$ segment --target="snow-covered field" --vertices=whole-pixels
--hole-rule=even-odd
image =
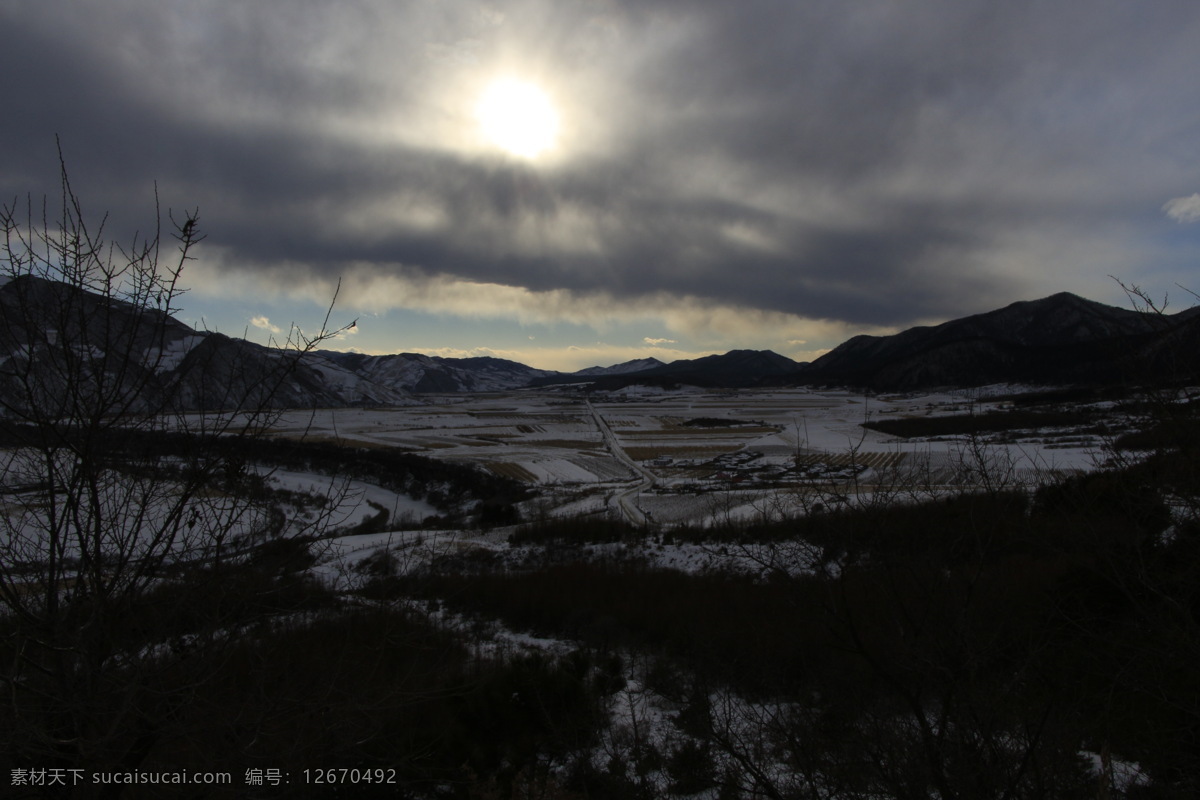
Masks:
[[[1094,468],[1106,444],[1096,436],[1073,430],[1008,431],[1004,436],[900,438],[862,427],[865,421],[985,413],[1004,407],[1019,387],[992,387],[984,391],[870,397],[849,392],[799,389],[649,392],[631,390],[588,397],[556,390],[429,396],[421,406],[288,412],[273,426],[273,435],[331,441],[371,448],[389,448],[472,465],[528,484],[535,494],[521,509],[524,520],[572,516],[617,516],[666,531],[675,526],[773,519],[833,503],[864,503],[917,486],[924,493],[969,488],[985,478],[1032,486],[1052,475]],[[323,511],[331,528],[347,530],[386,510],[386,529],[399,533],[418,530],[437,508],[362,480],[347,483],[316,475],[275,470],[270,480],[276,488],[334,499]],[[681,565],[714,562],[712,554],[655,553],[651,558]],[[365,541],[334,547],[339,560],[366,547]],[[14,471],[11,453],[6,473]]]
[[[805,504],[797,498],[818,487],[843,486],[858,496],[901,481],[961,486],[975,480],[983,467],[1004,473],[1007,480],[1033,483],[1048,475],[1093,468],[1105,443],[1094,436],[1042,430],[1002,437],[943,436],[936,439],[902,439],[862,427],[865,421],[987,412],[1003,407],[1016,387],[992,387],[984,391],[870,397],[849,392],[796,389],[725,391],[682,390],[668,393],[620,393],[593,396],[589,402],[576,395],[544,391],[432,396],[425,405],[401,408],[333,410],[289,414],[275,427],[278,435],[336,440],[361,446],[395,448],[436,458],[473,464],[536,487],[538,514],[621,513],[639,522],[638,508],[657,524],[699,523],[717,516],[737,518],[783,512]]]

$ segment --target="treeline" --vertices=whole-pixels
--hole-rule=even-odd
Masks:
[[[244,467],[253,464],[360,480],[427,502],[444,513],[433,523],[466,525],[472,519],[483,526],[512,524],[520,520],[517,504],[528,497],[531,489],[520,482],[494,474],[479,467],[430,458],[393,449],[362,447],[326,441],[311,441],[250,435],[206,435],[183,431],[142,430],[115,425],[99,431],[89,430],[84,437],[68,426],[53,427],[0,423],[0,447],[72,450],[83,445],[95,452],[95,460],[126,470],[171,470],[221,464],[221,474],[246,479]],[[240,490],[253,490],[253,481],[244,480]]]
[[[969,435],[1067,427],[1077,429],[1082,433],[1105,435],[1113,430],[1110,415],[1093,409],[1085,408],[1046,410],[1017,409],[981,413],[919,417],[874,419],[863,423],[863,427],[903,438]]]
[[[343,478],[363,480],[390,490],[424,500],[449,516],[442,523],[466,521],[455,517],[460,509],[477,506],[476,520],[483,525],[513,524],[520,518],[515,504],[531,496],[529,487],[518,481],[494,474],[479,467],[426,457],[389,448],[359,447],[326,441],[309,441],[271,438],[244,444],[244,456],[286,469],[336,475]]]

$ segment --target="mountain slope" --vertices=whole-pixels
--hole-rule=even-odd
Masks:
[[[540,386],[569,383],[588,383],[593,389],[609,391],[637,384],[668,387],[682,384],[705,387],[739,388],[774,384],[797,377],[801,364],[772,351],[734,350],[726,353],[691,359],[676,360],[668,364],[659,363],[647,369],[633,370],[625,367],[638,362],[629,362],[599,373],[593,368],[573,373],[536,380],[533,385]]]
[[[33,408],[53,416],[70,403],[104,401],[110,413],[230,408],[269,402],[274,407],[325,407],[412,404],[414,393],[499,391],[567,383],[586,383],[593,389],[610,390],[634,384],[733,388],[793,384],[855,386],[887,390],[1011,382],[1052,383],[1200,380],[1200,310],[1164,315],[1120,309],[1064,293],[889,336],[856,336],[810,364],[801,364],[769,350],[739,350],[666,364],[651,358],[563,374],[497,358],[446,358],[409,353],[378,356],[330,351],[296,354],[189,327],[154,307],[140,307],[49,280],[26,276],[0,284],[0,405],[16,413]]]
[[[447,358],[410,353],[377,356],[327,351],[318,354],[327,360],[379,385],[414,393],[500,391],[525,387],[535,379],[555,376],[560,373],[533,368],[517,362],[493,357]]]
[[[378,383],[327,361],[316,354],[274,349],[211,332],[185,356],[177,368],[165,376],[175,383],[175,392],[182,409],[223,409],[264,404],[280,408],[333,408],[346,406],[411,404],[413,400],[408,392]]]
[[[734,350],[726,353],[687,360],[681,360],[638,374],[670,378],[679,382],[703,386],[707,385],[735,387],[746,387],[764,384],[772,380],[795,375],[801,366],[791,359],[769,350]]]
[[[648,358],[632,360],[607,367],[595,366],[578,370],[570,374],[574,376],[586,377],[608,375],[617,375],[642,372],[664,366],[664,362],[652,357]]]
[[[977,385],[1002,382],[1109,382],[1136,378],[1134,369],[1143,350],[1180,323],[1182,319],[1107,306],[1064,292],[1039,300],[1017,302],[998,310],[949,321],[938,326],[912,328],[889,337],[856,336],[808,365],[802,373],[805,384],[846,384],[881,389],[907,389],[943,385]]]
[[[212,332],[195,330],[147,303],[137,304],[88,292],[68,284],[31,276],[20,276],[0,285],[0,402],[19,414],[29,411],[30,404],[49,416],[69,416],[85,407],[111,414],[168,410],[185,411],[248,408],[266,404],[272,407],[334,407],[350,405],[412,403],[408,392],[375,384],[314,355],[275,349]]]

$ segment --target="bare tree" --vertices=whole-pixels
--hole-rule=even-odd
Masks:
[[[176,216],[157,212],[153,232],[122,247],[88,224],[64,165],[59,203],[12,202],[0,211],[3,245],[0,293],[0,567],[0,756],[13,768],[133,769],[164,736],[173,709],[188,701],[190,687],[204,681],[196,654],[203,646],[227,646],[246,622],[226,611],[206,613],[198,576],[216,578],[219,567],[254,543],[281,531],[280,510],[248,455],[247,444],[266,434],[279,412],[273,399],[302,365],[302,356],[336,333],[325,328],[309,337],[294,328],[287,342],[250,364],[249,349],[224,348],[173,319],[183,293],[181,276],[202,238],[197,210]],[[167,620],[163,600],[187,596],[189,621]],[[219,393],[199,391],[214,379],[225,380]],[[228,381],[238,372],[253,370],[253,381]]]

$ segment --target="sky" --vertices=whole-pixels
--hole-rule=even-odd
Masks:
[[[332,324],[359,323],[329,346],[360,352],[503,357],[546,369],[570,370],[652,356],[665,361],[742,348],[767,349],[807,361],[857,333],[885,334],[1065,291],[1127,307],[1120,280],[1185,309],[1200,286],[1200,7],[1194,0],[522,0],[502,3],[446,0],[0,0],[0,74],[5,76],[0,128],[0,201],[55,194],[59,186],[57,139],[84,211],[118,241],[154,228],[156,209],[197,209],[204,240],[184,273],[181,320],[257,341],[318,329],[333,298]]]

